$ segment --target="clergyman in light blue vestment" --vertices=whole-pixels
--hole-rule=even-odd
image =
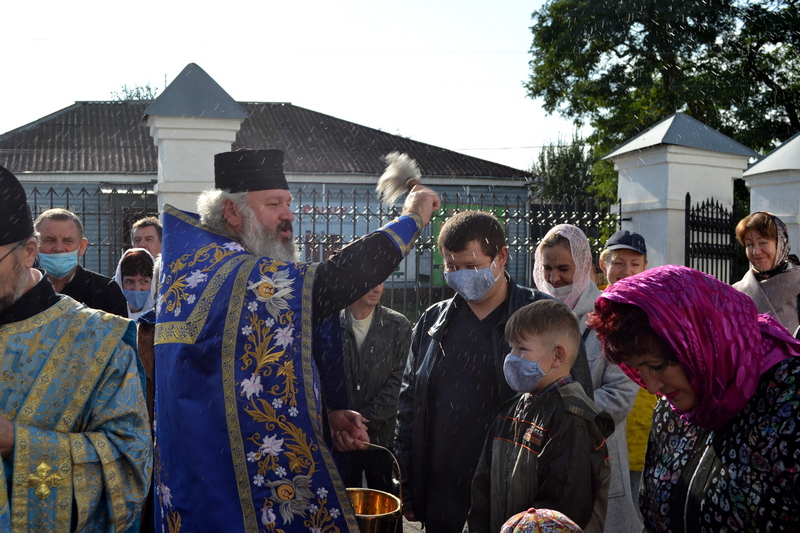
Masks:
[[[135,346],[135,325],[127,319],[88,308],[67,296],[59,295],[41,271],[31,268],[38,250],[24,190],[12,174],[0,166],[0,208],[6,221],[0,229],[0,410],[0,447],[4,467],[0,472],[7,490],[0,492],[0,531],[67,532],[71,531],[122,532],[136,524],[149,483],[152,466],[152,445],[144,396],[144,376]]]

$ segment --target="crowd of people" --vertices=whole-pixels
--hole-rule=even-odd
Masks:
[[[402,496],[403,516],[434,533],[489,533],[527,531],[795,531],[800,520],[800,305],[800,261],[791,252],[786,225],[772,213],[754,213],[741,220],[735,233],[753,267],[732,287],[698,271],[673,265],[649,268],[644,236],[624,229],[610,236],[596,262],[584,231],[566,223],[551,228],[534,251],[533,288],[519,286],[505,270],[510,254],[501,220],[484,211],[463,211],[448,217],[437,234],[445,282],[455,294],[427,309],[413,326],[405,316],[380,303],[385,283],[439,207],[438,193],[418,183],[408,192],[398,219],[352,242],[319,264],[299,261],[293,231],[292,199],[280,150],[239,150],[214,156],[214,188],[198,197],[196,214],[166,206],[160,216],[138,219],[112,279],[80,265],[88,243],[81,218],[66,209],[48,209],[33,219],[24,188],[12,172],[0,166],[0,206],[9,221],[0,227],[0,346],[3,350],[0,407],[0,448],[6,492],[0,491],[0,531],[177,531],[359,532],[346,487],[365,487]]]

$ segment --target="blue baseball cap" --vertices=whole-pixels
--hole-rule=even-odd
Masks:
[[[624,249],[629,249],[646,256],[647,254],[645,240],[640,234],[626,230],[620,230],[612,235],[605,244],[605,249],[611,250]]]

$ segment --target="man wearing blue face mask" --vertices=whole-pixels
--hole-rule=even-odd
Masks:
[[[395,448],[401,466],[405,515],[410,521],[423,521],[429,533],[460,533],[470,507],[470,485],[489,424],[501,404],[517,395],[503,377],[503,363],[509,348],[504,336],[505,323],[516,310],[530,303],[549,297],[538,291],[519,286],[504,272],[509,253],[503,228],[491,213],[468,210],[452,216],[441,228],[438,243],[443,259],[446,282],[456,291],[455,297],[435,304],[424,313],[414,328],[410,352],[400,393]],[[576,380],[591,391],[588,363],[584,351],[576,366]]]
[[[83,256],[88,242],[84,234],[84,228],[80,218],[66,209],[54,208],[44,212],[37,217],[34,223],[35,230],[39,240],[39,262],[57,292],[69,296],[88,307],[101,310],[127,318],[128,314],[127,302],[119,286],[110,278],[83,268],[79,263],[79,259]]]

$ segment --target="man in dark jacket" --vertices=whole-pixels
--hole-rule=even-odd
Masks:
[[[113,279],[85,269],[78,262],[86,251],[87,241],[84,232],[84,227],[79,217],[67,209],[55,208],[44,212],[37,217],[34,223],[35,230],[39,240],[39,262],[57,292],[69,296],[88,307],[128,318],[128,305],[120,287]]]
[[[384,286],[382,282],[340,313],[348,395],[350,408],[359,412],[368,420],[368,433],[371,443],[391,449],[394,441],[398,398],[403,371],[411,340],[411,326],[407,318],[398,312],[379,305]],[[346,487],[362,487],[362,475],[366,475],[367,487],[393,493],[397,492],[392,482],[394,462],[387,451],[376,449],[348,452],[345,481]]]
[[[503,362],[510,349],[504,337],[504,326],[511,314],[524,305],[548,297],[538,291],[516,285],[504,272],[509,253],[502,227],[494,216],[486,212],[466,211],[452,216],[441,228],[438,243],[443,258],[445,280],[457,293],[453,298],[435,304],[424,313],[414,328],[410,352],[401,387],[395,448],[402,471],[405,517],[412,521],[424,521],[429,533],[459,533],[465,523],[470,504],[470,487],[488,427],[501,404],[517,395],[504,379]],[[585,387],[591,397],[591,384],[585,351],[581,351],[572,376]]]

